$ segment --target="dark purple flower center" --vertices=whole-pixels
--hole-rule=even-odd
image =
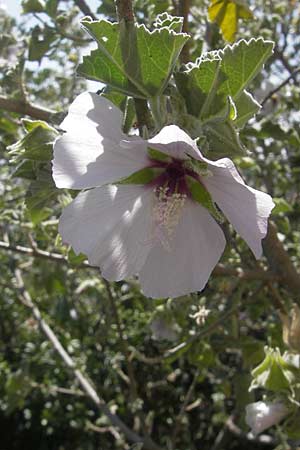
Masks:
[[[199,176],[192,168],[188,168],[186,164],[188,160],[182,160],[174,158],[170,158],[170,161],[163,161],[151,160],[151,167],[153,168],[162,169],[161,173],[151,181],[152,185],[158,188],[163,187],[168,195],[171,195],[175,193],[183,194],[187,196],[190,196],[187,180],[187,175],[199,181]]]

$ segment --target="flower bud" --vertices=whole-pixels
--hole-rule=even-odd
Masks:
[[[247,424],[251,427],[251,431],[255,436],[263,431],[268,428],[280,422],[287,415],[289,411],[287,407],[284,403],[279,401],[273,402],[266,402],[261,401],[253,403],[246,405],[246,416],[245,420]]]

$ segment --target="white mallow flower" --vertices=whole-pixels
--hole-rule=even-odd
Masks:
[[[267,220],[274,205],[270,196],[247,186],[238,173],[232,161],[226,158],[213,162],[203,157],[194,141],[176,125],[165,126],[154,138],[144,140],[136,136],[127,136],[121,132],[122,112],[105,98],[87,91],[76,98],[60,127],[67,132],[56,141],[54,147],[53,175],[57,188],[84,189],[64,210],[60,219],[59,231],[64,242],[70,244],[77,253],[81,252],[87,255],[91,265],[99,266],[104,279],[117,281],[137,274],[144,294],[150,297],[175,297],[203,289],[213,269],[222,255],[225,245],[225,236],[214,217],[217,213],[216,204],[247,243],[258,259],[262,253],[261,241],[267,233]]]
[[[272,402],[268,402],[261,401],[253,403],[246,405],[246,416],[245,420],[247,424],[251,429],[251,431],[255,436],[263,431],[268,428],[278,423],[285,417],[288,415],[289,411],[286,405],[280,401]]]

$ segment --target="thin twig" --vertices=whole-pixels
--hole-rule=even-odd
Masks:
[[[199,376],[200,370],[201,369],[197,368],[192,381],[190,385],[186,395],[180,409],[179,413],[175,419],[174,429],[172,437],[172,446],[175,450],[176,446],[176,443],[178,434],[180,430],[182,419],[186,411],[186,408],[191,399],[192,396],[197,383],[197,380]]]
[[[130,357],[130,353],[127,340],[124,335],[122,326],[121,321],[118,310],[111,288],[109,282],[103,278],[103,282],[105,286],[113,315],[115,320],[122,347],[126,362],[127,370],[130,382],[131,397],[134,400],[138,398],[137,385],[132,364],[132,361]]]
[[[211,450],[222,450],[228,447],[232,441],[232,435],[234,435],[236,439],[243,443],[248,447],[249,443],[251,446],[251,448],[259,447],[260,448],[265,447],[274,449],[277,442],[269,435],[265,434],[255,437],[249,433],[244,432],[241,428],[238,427],[234,421],[234,416],[230,415],[226,421],[223,428],[218,434],[214,443]]]
[[[195,334],[185,341],[165,351],[162,355],[155,357],[148,357],[143,354],[136,349],[131,347],[132,352],[132,356],[144,363],[152,365],[164,363],[164,361],[170,357],[175,355],[178,351],[182,350],[197,340],[203,339],[208,336],[220,326],[224,324],[231,315],[236,312],[238,305],[235,305],[227,309],[223,314],[221,314],[214,322]]]
[[[222,264],[218,264],[213,271],[212,275],[216,277],[232,277],[247,281],[257,280],[266,281],[280,281],[282,277],[277,274],[272,273],[271,271],[255,270],[244,271],[241,269],[226,267]],[[49,252],[38,248],[30,248],[19,245],[14,245],[0,240],[0,251],[1,249],[17,253],[24,254],[29,256],[51,260],[62,264],[71,265],[67,257],[61,254]],[[82,263],[76,266],[76,268],[91,269],[100,270],[96,267],[90,265],[87,261],[83,261]]]
[[[272,299],[275,306],[278,311],[283,314],[286,315],[287,313],[285,306],[284,301],[276,288],[273,283],[269,282],[267,282],[267,286],[272,296]]]
[[[268,261],[271,270],[275,274],[280,276],[281,280],[289,290],[299,295],[300,289],[300,275],[297,271],[294,265],[284,247],[282,243],[279,239],[277,235],[277,228],[275,224],[270,221],[269,223],[267,235],[263,242],[264,253]]]
[[[74,2],[76,5],[84,15],[89,16],[94,20],[97,20],[97,18],[91,10],[87,3],[83,0],[74,0]]]
[[[20,114],[27,115],[35,119],[47,121],[52,121],[55,116],[57,112],[49,109],[43,108],[39,106],[33,105],[27,102],[20,101],[13,99],[7,98],[3,96],[0,96],[0,109],[4,109],[4,110]]]
[[[79,390],[65,388],[57,386],[51,385],[47,386],[47,385],[34,382],[31,382],[30,385],[35,389],[45,390],[51,395],[56,395],[57,393],[65,395],[69,395],[79,397],[87,396],[86,395],[83,391]]]
[[[107,294],[111,307],[112,311],[116,324],[122,347],[123,353],[125,357],[126,366],[127,370],[131,401],[134,402],[140,398],[138,391],[138,385],[136,379],[134,370],[130,351],[127,340],[123,332],[123,328],[117,305],[109,282],[103,278],[103,282],[106,288]],[[140,410],[137,412],[144,435],[148,435],[145,423],[145,419],[142,410]]]
[[[97,426],[89,421],[88,421],[86,425],[87,429],[97,433],[102,433],[100,434],[106,433],[108,432],[112,434],[115,439],[119,441],[122,439],[121,436],[115,428],[111,426],[107,427],[101,427]],[[129,450],[129,446],[127,444],[123,444],[124,446],[124,450]]]
[[[300,71],[300,67],[298,68],[292,72],[290,76],[275,88],[267,94],[267,96],[262,100],[261,105],[262,106],[270,99],[272,98],[274,94],[281,90],[284,86],[288,84],[290,80],[295,79],[295,75],[297,75]]]
[[[43,250],[36,247],[34,248],[26,247],[19,245],[14,245],[0,240],[0,249],[6,250],[12,252],[26,255],[30,257],[35,257],[49,260],[70,266],[70,262],[67,257],[63,255],[58,253],[54,253]],[[87,261],[83,261],[82,263],[76,266],[76,268],[92,268],[97,269],[90,265],[89,265]]]
[[[107,405],[98,395],[91,383],[83,373],[78,369],[77,369],[74,361],[64,348],[53,331],[43,318],[39,309],[34,304],[29,293],[25,288],[25,287],[22,275],[19,269],[15,269],[15,274],[17,286],[21,294],[21,302],[30,309],[40,328],[51,343],[65,364],[70,370],[81,386],[82,389],[104,415],[109,419],[112,424],[121,430],[130,442],[135,443],[143,443],[145,449],[152,450],[163,450],[148,437],[143,438],[129,428],[117,415],[112,413]]]
[[[274,51],[274,55],[282,64],[287,71],[291,74],[292,74],[294,69],[293,66],[291,66],[289,62],[285,56],[282,50],[275,46]],[[296,77],[294,74],[293,77],[295,83],[297,82]]]

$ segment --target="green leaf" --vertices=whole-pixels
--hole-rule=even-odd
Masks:
[[[34,179],[35,175],[35,172],[34,165],[33,161],[28,160],[24,160],[18,165],[13,173],[13,177],[23,178],[26,179],[30,180]]]
[[[48,15],[53,18],[56,16],[58,5],[58,0],[47,0],[46,4],[46,8],[45,8]]]
[[[229,154],[238,155],[245,155],[245,149],[240,141],[239,136],[232,123],[233,122],[229,120],[221,122],[215,121],[211,121],[207,123],[204,127],[204,131],[209,145],[210,150],[214,152],[214,157],[218,157],[228,156]]]
[[[160,94],[164,91],[180,53],[189,36],[183,33],[177,33],[167,28],[157,29],[151,32],[142,25],[136,25],[127,30],[126,34],[121,31],[124,24],[112,23],[105,20],[93,21],[89,18],[85,18],[81,22],[84,28],[98,42],[98,49],[91,52],[89,56],[84,57],[77,70],[78,74],[87,78],[105,83],[117,90],[128,95],[146,99]]]
[[[243,364],[246,370],[247,369],[259,363],[264,356],[263,346],[262,342],[255,339],[251,337],[245,336],[244,337],[240,339],[240,345],[242,350],[243,358]]]
[[[265,62],[271,55],[273,51],[274,43],[261,38],[255,39],[254,38],[247,41],[242,39],[232,46],[228,45],[222,50],[220,50],[219,54],[221,58],[221,71],[227,78],[225,82],[221,87],[221,91],[231,96],[234,101],[236,100],[243,91],[257,75],[261,70]]]
[[[215,51],[204,54],[194,63],[188,63],[185,67],[183,72],[179,72],[174,74],[178,89],[186,103],[187,112],[200,120],[210,148],[219,156],[227,156],[231,154],[241,154],[244,150],[239,138],[236,128],[242,128],[251,117],[256,114],[260,107],[258,103],[254,100],[250,93],[245,90],[262,68],[265,62],[272,52],[274,43],[260,39],[242,40],[232,46],[228,45],[222,50]]]
[[[50,49],[53,42],[56,38],[56,34],[52,29],[48,28],[42,29],[37,25],[33,30],[31,36],[29,44],[28,59],[30,61],[40,61],[43,57]]]
[[[21,4],[22,4],[23,13],[25,14],[28,13],[36,13],[43,12],[45,9],[45,2],[42,0],[22,0]]]
[[[68,260],[70,263],[71,264],[76,266],[81,264],[87,259],[85,255],[81,253],[78,254],[77,255],[71,247],[68,253]]]
[[[236,117],[233,122],[237,128],[243,128],[246,123],[259,111],[261,107],[257,101],[253,97],[250,93],[244,90],[235,101]]]
[[[299,426],[300,420],[300,412],[297,407],[296,409],[295,407],[295,412],[291,416],[286,422],[284,428],[284,430],[288,436],[290,440],[299,440],[300,438],[300,430]],[[293,448],[298,448],[300,447],[296,446]]]
[[[53,143],[58,135],[57,131],[46,123],[47,122],[39,121],[23,120],[23,125],[27,132],[27,134],[20,140],[8,148],[11,154],[17,156],[16,160],[27,159],[38,161],[50,161],[52,158]]]
[[[155,28],[167,28],[170,30],[174,30],[174,31],[179,33],[182,31],[183,21],[183,17],[173,16],[170,15],[166,12],[162,12],[164,13],[160,14],[156,17],[156,21],[153,24]]]
[[[285,213],[293,211],[293,209],[292,207],[285,199],[281,198],[273,198],[274,204],[275,202],[275,207],[272,211],[272,215],[276,215],[281,213]]]
[[[253,15],[251,11],[248,7],[245,1],[239,0],[211,0],[208,10],[208,16],[210,21],[217,23],[222,32],[223,38],[229,42],[233,42],[238,29],[238,21],[240,18],[247,19],[252,19]]]
[[[103,96],[109,100],[116,106],[124,113],[126,106],[127,97],[123,94],[110,88],[111,87],[105,87],[101,93],[101,96]]]
[[[247,120],[255,114],[258,110],[259,106],[249,93],[245,90],[262,68],[267,59],[272,54],[273,43],[260,38],[258,39],[252,39],[248,41],[242,40],[232,46],[228,45],[222,50],[215,51],[207,53],[198,58],[196,62],[187,64],[183,72],[175,73],[175,78],[177,86],[181,94],[186,100],[187,111],[191,114],[203,120],[208,120],[226,115],[226,110],[228,107],[228,97],[230,97],[235,104],[236,112],[235,124],[239,127],[243,127]]]
[[[49,202],[57,196],[58,192],[52,180],[51,173],[45,170],[40,170],[36,180],[32,181],[26,194],[25,203],[30,215],[31,220],[35,224],[37,224],[51,215],[53,211],[46,205],[49,205]]]
[[[31,381],[26,373],[20,369],[15,372],[10,374],[10,375],[7,379],[4,387],[7,398],[8,407],[6,413],[11,414],[15,409],[23,410],[24,408],[26,398],[32,389],[30,381]]]
[[[179,90],[186,102],[187,110],[189,113],[201,119],[206,119],[217,116],[220,111],[222,111],[226,104],[226,96],[225,92],[217,93],[221,85],[225,80],[225,75],[221,72],[220,67],[221,60],[217,53],[216,55],[210,55],[206,58],[199,58],[195,64],[188,64],[184,72],[175,73],[175,79]]]

